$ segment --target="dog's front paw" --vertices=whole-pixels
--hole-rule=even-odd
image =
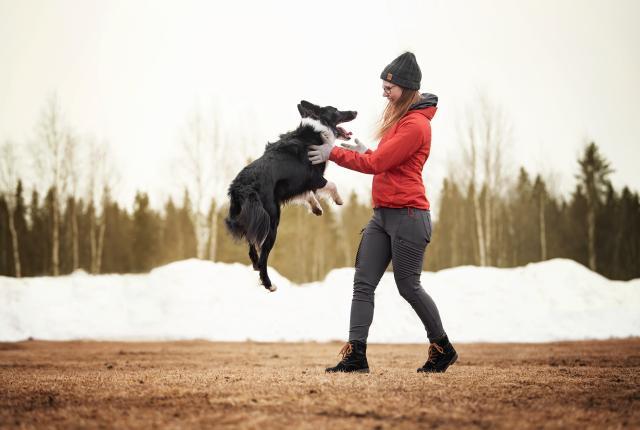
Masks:
[[[323,210],[319,207],[316,207],[312,209],[313,214],[315,214],[317,216],[321,216],[323,214]]]
[[[338,205],[343,205],[344,203],[342,199],[338,196],[335,200],[335,203]]]

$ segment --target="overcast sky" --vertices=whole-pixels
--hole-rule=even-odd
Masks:
[[[460,140],[455,129],[468,109],[477,109],[477,92],[483,92],[503,111],[513,130],[508,157],[514,173],[520,165],[554,178],[563,193],[575,184],[576,160],[587,139],[596,141],[615,169],[614,184],[640,189],[637,163],[640,159],[640,1],[504,1],[282,2],[106,1],[86,0],[64,1],[0,0],[0,140],[9,139],[23,146],[36,138],[35,128],[49,94],[56,93],[67,122],[79,133],[110,144],[123,180],[115,196],[130,206],[135,188],[149,190],[154,206],[169,195],[178,195],[187,175],[175,167],[179,149],[179,135],[195,110],[220,119],[230,154],[259,157],[266,142],[297,126],[299,118],[296,105],[301,99],[359,111],[359,117],[346,128],[373,147],[373,125],[384,107],[379,76],[385,65],[407,49],[414,52],[423,71],[422,90],[439,95],[439,109],[433,121],[432,153],[424,170],[428,196],[436,205],[438,190],[452,160],[460,157]],[[345,196],[351,188],[367,196],[372,177],[331,165],[326,176],[336,182]],[[25,174],[28,186],[35,181],[33,174]]]

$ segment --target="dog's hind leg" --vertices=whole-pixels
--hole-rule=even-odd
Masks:
[[[259,270],[258,261],[259,259],[257,250],[255,245],[250,243],[249,246],[249,256],[251,260],[253,267],[253,269],[257,271]]]
[[[258,266],[259,268],[261,281],[264,287],[270,291],[274,291],[278,288],[271,283],[267,270],[268,257],[275,243],[280,215],[280,208],[276,207],[275,213],[270,212],[271,219],[270,228],[266,238],[260,249],[260,254],[258,262]]]
[[[321,206],[315,194],[316,193],[312,191],[310,192],[309,192],[307,197],[307,201],[311,207],[312,211],[315,215],[320,216],[324,213]]]
[[[342,205],[343,201],[341,197],[338,192],[336,184],[328,180],[326,184],[323,188],[319,188],[316,192],[322,195],[326,195],[330,196],[333,201],[338,205]]]
[[[273,285],[268,275],[267,266],[269,254],[275,242],[275,231],[270,231],[260,250],[260,255],[258,265],[258,269],[260,273],[260,279],[263,286],[270,291],[274,291],[278,288],[274,285]]]

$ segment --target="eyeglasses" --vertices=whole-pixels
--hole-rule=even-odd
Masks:
[[[383,85],[383,90],[385,94],[390,94],[390,93],[396,86],[397,85],[386,86],[388,85]]]

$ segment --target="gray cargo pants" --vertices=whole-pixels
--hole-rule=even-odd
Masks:
[[[373,217],[363,230],[359,247],[356,255],[354,284],[350,320],[349,340],[357,340],[366,342],[374,311],[374,291],[391,260],[393,264],[393,272],[400,295],[411,305],[423,323],[430,342],[445,335],[437,307],[432,299],[421,286],[420,277],[422,270],[424,252],[431,239],[431,226],[430,211],[413,208],[375,208]]]

